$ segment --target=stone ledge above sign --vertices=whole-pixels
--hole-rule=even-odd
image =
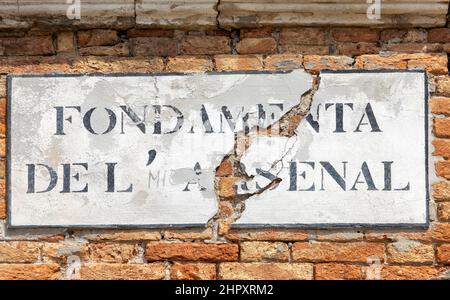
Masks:
[[[71,19],[67,17],[67,11],[72,9],[74,1],[69,3],[65,0],[5,0],[0,3],[0,28],[10,28],[52,25],[69,26],[105,26],[123,28],[136,26],[141,27],[188,28],[208,28],[215,27],[228,29],[267,26],[323,26],[327,25],[342,26],[409,27],[435,27],[445,25],[448,11],[449,0],[420,0],[416,1],[396,0],[384,0],[381,5],[380,18],[368,18],[366,13],[370,5],[364,0],[329,1],[315,0],[310,1],[304,0],[204,0],[182,1],[156,0],[81,0],[79,8],[81,19]]]

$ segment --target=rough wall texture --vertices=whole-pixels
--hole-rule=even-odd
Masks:
[[[105,29],[66,30],[50,29],[3,30],[0,34],[0,153],[0,279],[275,279],[415,279],[450,278],[450,80],[448,68],[448,54],[450,50],[450,27],[424,29],[387,29],[316,27],[264,28],[227,31],[218,29],[194,31],[130,28],[121,30]],[[244,70],[270,70],[303,68],[315,76],[324,69],[426,69],[429,76],[430,108],[433,115],[432,162],[436,168],[432,177],[432,198],[430,202],[430,227],[425,230],[374,230],[358,229],[320,230],[280,229],[231,229],[229,225],[245,207],[245,199],[236,196],[233,184],[240,175],[235,163],[240,155],[231,155],[225,159],[217,170],[216,186],[220,201],[219,212],[204,229],[77,230],[73,229],[6,229],[5,177],[6,85],[5,78],[7,74],[39,73],[156,72],[190,72]],[[288,132],[299,122],[305,113],[300,110],[286,118],[283,128]]]

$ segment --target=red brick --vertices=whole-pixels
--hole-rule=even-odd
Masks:
[[[437,241],[446,242],[450,242],[450,223],[433,223],[430,228],[429,236],[430,236],[432,240]]]
[[[435,75],[439,75],[448,74],[448,59],[446,54],[416,54],[408,59],[408,69],[424,69],[430,73]]]
[[[276,52],[276,47],[277,45],[275,39],[271,38],[245,38],[236,44],[236,48],[237,52],[241,54],[271,54]]]
[[[351,69],[354,59],[350,57],[346,56],[330,56],[308,55],[304,55],[304,65],[305,69],[310,71],[314,73],[318,73],[320,71],[325,69],[338,70],[347,69]]]
[[[220,165],[217,167],[215,175],[217,176],[215,177],[220,177],[231,176],[233,173],[233,166],[232,162],[228,159],[227,159],[223,161],[222,161]]]
[[[430,29],[428,32],[428,42],[446,43],[450,42],[450,28],[433,28],[435,29]]]
[[[170,38],[174,37],[174,30],[168,29],[140,29],[134,28],[129,30],[128,30],[127,34],[128,38],[143,37],[165,37]]]
[[[330,263],[325,263],[321,264],[315,264],[315,279],[320,280],[358,280],[363,279],[362,267],[357,265],[342,264]]]
[[[220,197],[225,198],[231,198],[235,196],[237,191],[236,184],[239,179],[238,177],[220,177],[219,180],[219,191],[218,193]]]
[[[4,179],[0,179],[0,219],[5,219],[7,214],[6,209],[6,190],[5,181]]]
[[[216,265],[207,263],[174,263],[171,268],[171,279],[178,280],[212,280],[216,279]]]
[[[165,276],[164,263],[138,264],[109,264],[101,263],[99,264],[86,264],[81,267],[80,272],[81,279],[86,280],[156,280],[164,279]]]
[[[180,50],[182,54],[195,54],[200,55],[204,54],[208,55],[217,54],[224,54],[231,53],[231,49],[229,43],[229,39],[224,36],[187,36],[183,41],[180,46]]]
[[[344,55],[352,56],[356,55],[369,54],[377,53],[380,51],[380,47],[375,43],[368,43],[362,42],[364,43],[348,43],[338,44],[336,47],[339,55]]]
[[[140,37],[136,38],[131,38],[131,44],[132,54],[135,56],[174,56],[178,54],[178,42],[172,38],[158,37]]]
[[[388,29],[381,32],[380,40],[384,42],[391,43],[421,43],[426,42],[427,34],[426,30],[422,29]]]
[[[150,261],[165,260],[211,261],[233,261],[238,259],[238,245],[234,244],[216,243],[199,243],[195,242],[177,243],[179,242],[171,243],[164,243],[148,243],[146,247],[145,254],[146,259]]]
[[[287,44],[289,45],[282,45],[279,47],[281,53],[298,54],[320,55],[326,55],[330,54],[330,49],[328,46],[316,45],[291,45]]]
[[[382,49],[385,51],[389,51],[403,53],[408,53],[429,52],[431,53],[436,52],[443,52],[444,48],[442,44],[433,44],[413,43],[405,43],[401,44],[389,44],[383,45]]]
[[[48,35],[46,36],[30,36],[18,38],[4,38],[0,39],[0,48],[3,48],[3,55],[10,56],[17,56],[28,55],[32,56],[43,55],[50,55],[56,53],[53,45],[53,41],[52,36]]]
[[[292,250],[293,261],[324,262],[367,262],[368,257],[378,257],[382,260],[384,256],[384,245],[379,243],[366,243],[362,242],[346,243],[338,243],[316,242],[304,243],[298,242],[293,245]]]
[[[0,264],[0,280],[57,280],[60,276],[60,268],[58,264],[4,264]]]
[[[450,157],[450,139],[434,139],[432,142],[434,149],[433,155],[436,156],[441,156],[447,159]]]
[[[326,45],[327,41],[327,30],[322,28],[312,28],[305,27],[301,28],[283,28],[280,33],[280,44],[286,45],[287,44],[315,45]]]
[[[446,138],[450,138],[450,118],[434,118],[434,128],[433,126],[434,133],[437,137]]]
[[[240,37],[241,39],[246,38],[256,38],[271,37],[274,30],[273,28],[269,27],[264,27],[260,28],[256,28],[242,29],[240,31]]]
[[[444,244],[437,247],[437,259],[439,263],[447,265],[450,265],[450,244]]]
[[[119,42],[118,34],[115,30],[103,29],[95,29],[82,31],[77,32],[78,45],[82,47],[93,46],[108,46],[113,45]]]
[[[445,115],[450,116],[450,98],[446,97],[433,97],[431,100],[431,112],[435,114],[441,114]]]
[[[342,28],[340,29],[333,29],[331,35],[332,33],[332,37],[335,41],[342,42],[364,42],[368,43],[373,42],[378,42],[379,38],[379,33],[377,30],[365,28]]]

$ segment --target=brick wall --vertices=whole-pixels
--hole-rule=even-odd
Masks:
[[[448,68],[448,54],[450,50],[450,28],[409,29],[325,28],[294,27],[290,28],[264,28],[227,31],[221,30],[192,31],[131,28],[127,30],[100,29],[52,31],[34,30],[0,31],[0,206],[0,279],[64,279],[71,278],[94,279],[381,279],[415,279],[450,278],[450,78]],[[224,160],[217,170],[217,193],[220,197],[220,210],[205,229],[82,230],[68,229],[6,229],[5,176],[6,74],[63,72],[69,73],[128,72],[179,72],[292,69],[303,68],[315,76],[323,69],[426,69],[429,77],[430,107],[433,117],[432,158],[435,168],[430,205],[431,226],[425,230],[377,230],[355,229],[327,230],[273,229],[230,229],[230,223],[237,218],[242,204],[233,187],[236,177],[232,158]]]

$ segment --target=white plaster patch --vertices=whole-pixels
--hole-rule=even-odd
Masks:
[[[245,129],[243,118],[248,113],[247,127],[258,125],[266,128],[300,101],[300,96],[312,87],[312,77],[302,70],[282,73],[214,74],[111,76],[56,76],[10,77],[10,100],[8,108],[11,122],[8,127],[10,140],[9,205],[11,226],[135,226],[196,225],[204,224],[216,213],[217,203],[214,187],[215,169],[234,146],[234,133]],[[260,118],[262,109],[265,113],[265,119]]]
[[[248,174],[254,175],[259,166],[267,167],[277,159],[283,158],[268,171],[282,180],[278,185],[246,199],[246,208],[234,226],[244,227],[261,226],[296,226],[319,227],[342,225],[425,225],[427,221],[427,175],[426,132],[426,90],[425,73],[419,72],[366,72],[322,73],[319,88],[314,96],[309,116],[301,121],[294,136],[288,139],[283,137],[259,137],[250,147],[242,159]],[[269,143],[268,139],[272,139],[271,144],[278,145],[277,150],[263,149],[270,155],[264,159],[257,155],[259,143]],[[262,178],[247,182],[248,190],[254,191],[270,182],[266,173]],[[293,140],[295,145],[287,148],[278,146],[291,144],[289,140]],[[238,190],[242,195],[247,192]]]

